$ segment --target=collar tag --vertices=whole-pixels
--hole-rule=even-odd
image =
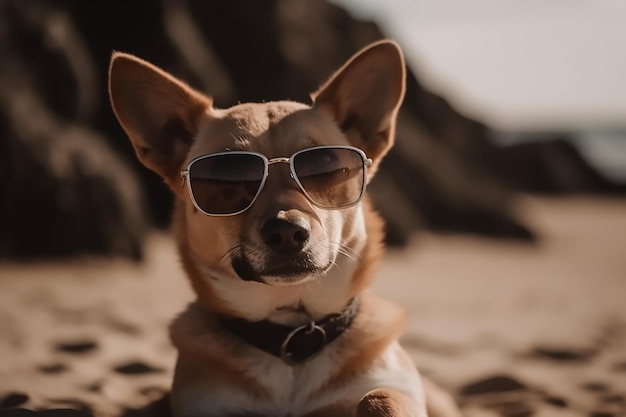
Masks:
[[[297,327],[287,335],[282,344],[280,350],[280,356],[287,364],[294,365],[311,359],[319,354],[326,344],[327,338],[326,331],[312,320],[307,324]]]

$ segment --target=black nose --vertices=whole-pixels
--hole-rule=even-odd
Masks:
[[[264,223],[261,229],[261,235],[263,240],[267,246],[277,253],[286,254],[293,254],[302,250],[309,237],[310,231],[308,225],[305,221],[300,222],[284,220],[283,219],[273,218]]]

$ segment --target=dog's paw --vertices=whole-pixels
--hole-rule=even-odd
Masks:
[[[426,413],[425,409],[421,409],[412,398],[398,391],[387,389],[377,389],[369,392],[361,399],[358,405],[356,417],[426,417]]]

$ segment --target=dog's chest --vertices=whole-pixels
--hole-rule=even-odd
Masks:
[[[193,304],[173,323],[171,331],[172,340],[179,352],[172,393],[172,408],[176,417],[202,416],[273,417],[353,416],[359,401],[367,392],[379,388],[395,389],[413,398],[418,404],[422,404],[419,376],[409,356],[398,345],[397,336],[405,314],[393,304],[364,293],[361,299],[360,312],[348,332],[329,344],[314,359],[296,366],[290,366],[277,357],[245,344],[219,330],[198,305]]]
[[[178,402],[178,407],[182,411],[181,416],[192,416],[283,417],[306,417],[322,410],[333,410],[333,416],[352,416],[361,397],[372,389],[383,387],[392,387],[417,398],[420,384],[418,375],[398,360],[398,346],[395,342],[387,348],[372,366],[349,377],[343,376],[339,383],[332,376],[337,377],[341,353],[333,349],[328,349],[313,360],[303,365],[292,367],[275,358],[262,354],[257,358],[246,363],[248,375],[254,376],[256,380],[263,388],[265,393],[260,395],[228,381],[216,381],[213,376],[207,375],[185,389],[183,396]]]
[[[338,399],[343,403],[356,405],[362,393],[358,386],[348,385],[338,387],[334,390],[327,390],[325,386],[330,375],[334,374],[336,363],[333,358],[333,352],[324,352],[312,361],[303,365],[291,366],[284,363],[279,359],[260,353],[259,358],[246,362],[247,374],[253,377],[265,392],[261,395],[251,390],[242,389],[238,384],[232,384],[228,381],[217,382],[208,374],[206,379],[185,390],[185,398],[180,402],[186,412],[182,415],[229,416],[227,415],[247,416],[298,417],[305,416],[314,411],[337,403]]]
[[[267,409],[267,415],[287,416],[292,417],[303,415],[307,412],[323,406],[326,400],[322,389],[330,371],[328,361],[329,354],[323,354],[313,362],[302,366],[291,366],[281,363],[277,365],[273,359],[271,365],[263,365],[258,368],[258,375],[262,377],[262,384],[270,394],[266,400],[261,402]]]

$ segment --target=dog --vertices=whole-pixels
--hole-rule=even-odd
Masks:
[[[409,355],[398,345],[407,317],[404,309],[372,293],[368,287],[383,253],[383,224],[364,192],[394,140],[396,117],[405,93],[405,62],[397,43],[382,39],[357,53],[311,96],[312,105],[288,101],[240,104],[226,109],[215,108],[210,97],[200,93],[172,75],[133,55],[114,51],[109,67],[109,94],[113,110],[143,165],[160,175],[176,197],[172,228],[183,267],[198,298],[173,321],[169,334],[178,353],[170,401],[174,417],[213,416],[301,416],[306,417],[459,415],[448,394],[421,378]]]

